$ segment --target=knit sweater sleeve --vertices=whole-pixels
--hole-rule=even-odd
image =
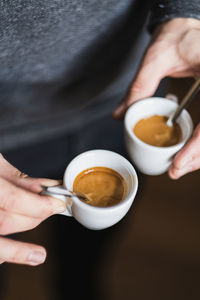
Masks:
[[[157,25],[163,22],[170,20],[174,18],[195,18],[200,20],[200,0],[154,0],[152,2],[150,18],[149,24],[148,28],[151,33]]]

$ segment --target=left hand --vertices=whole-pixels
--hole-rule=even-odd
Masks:
[[[42,186],[53,186],[61,183],[57,180],[52,180],[45,178],[32,178],[22,173],[12,165],[0,154],[0,264],[4,262],[17,263],[35,266],[44,262],[46,258],[46,252],[45,248],[39,245],[32,244],[18,241],[5,237],[6,236],[14,233],[26,231],[34,228],[47,218],[52,215],[62,212],[66,209],[66,205],[63,201],[53,197],[47,196],[42,196],[39,194],[42,190]]]
[[[150,97],[154,94],[161,80],[162,79],[167,76],[174,77],[192,77],[197,78],[200,74],[200,21],[192,18],[176,18],[158,26],[156,29],[151,42],[145,54],[135,79],[131,85],[127,95],[121,104],[117,107],[113,113],[113,118],[122,119],[128,107],[136,101]],[[196,170],[200,168],[200,124],[196,129],[192,138],[175,157],[172,165],[169,171],[169,175],[172,179],[176,179],[189,172]]]

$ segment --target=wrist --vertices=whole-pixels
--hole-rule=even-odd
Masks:
[[[200,20],[200,4],[199,0],[190,0],[192,1],[184,0],[175,0],[177,1],[169,0],[160,0],[156,1],[153,1],[151,5],[150,11],[151,11],[150,17],[149,24],[148,28],[152,33],[156,26],[164,22],[170,21],[171,20],[180,18],[181,19],[193,19]]]

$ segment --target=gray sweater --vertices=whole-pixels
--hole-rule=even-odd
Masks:
[[[61,134],[77,130],[85,123],[100,117],[109,112],[123,97],[137,69],[142,56],[149,40],[149,36],[146,27],[150,9],[152,10],[150,21],[150,31],[161,22],[177,16],[200,18],[200,6],[198,0],[184,1],[112,0],[27,0],[0,0],[0,151],[16,148],[26,144],[40,141]]]

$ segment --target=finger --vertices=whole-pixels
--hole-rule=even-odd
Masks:
[[[44,178],[32,178],[27,175],[16,168],[12,165],[4,158],[2,154],[0,154],[0,176],[3,178],[8,180],[16,185],[29,190],[36,193],[40,193],[42,190],[41,186],[52,186],[59,185],[61,181],[59,180],[55,180]]]
[[[165,71],[166,71],[163,67],[163,63],[161,63],[161,59],[159,56],[155,59],[151,59],[151,54],[148,50],[147,53],[140,67],[136,77],[127,94],[125,98],[121,104],[117,107],[113,113],[113,117],[117,119],[122,118],[127,108],[136,101],[146,98],[151,97],[155,92],[159,84],[161,79],[165,76]]]
[[[5,261],[2,259],[0,259],[0,264],[3,264]]]
[[[180,71],[174,72],[173,69],[172,60],[170,65],[169,63],[168,67],[161,61],[162,57],[158,61],[155,67],[160,68],[161,69],[156,71],[158,72],[154,74],[154,66],[151,64],[145,68],[142,66],[135,80],[129,89],[127,94],[118,107],[114,110],[112,114],[113,118],[118,119],[122,119],[126,111],[129,107],[131,105],[135,102],[142,99],[148,98],[153,96],[157,89],[161,80],[167,76],[178,78],[182,78],[191,77],[198,78],[197,73],[193,70],[188,70],[184,68]],[[153,74],[153,76],[150,75],[151,71]]]
[[[41,196],[37,194],[27,191],[21,188],[16,186],[2,178],[0,178],[0,208],[5,211],[19,214],[35,218],[39,218],[43,219],[53,214],[60,213],[66,209],[66,205],[63,201],[53,197],[47,196]]]
[[[114,110],[112,116],[116,119],[121,119],[123,118],[126,111],[130,105],[137,101],[142,99],[151,97],[155,92],[162,78],[159,76],[151,77],[150,81],[147,78],[149,73],[150,67],[151,66],[145,66],[140,71],[133,84],[129,90],[125,98],[121,104]]]
[[[170,168],[168,174],[169,172],[169,176],[173,179],[177,179],[185,174],[196,170],[200,168],[200,123],[195,130],[192,137],[182,149],[177,154],[174,159],[173,164]]]
[[[39,225],[42,221],[42,219],[36,218],[27,217],[25,216],[12,213],[9,213],[5,211],[0,210],[0,235],[6,235],[15,233],[20,232],[26,231],[34,228]]]
[[[118,119],[122,118],[124,114],[128,107],[136,101],[146,98],[151,97],[155,92],[161,80],[165,77],[169,75],[178,73],[182,72],[184,77],[184,72],[186,72],[187,66],[183,64],[183,62],[178,55],[177,50],[175,46],[170,44],[162,39],[152,43],[152,44],[148,49],[145,55],[137,74],[135,79],[132,84],[124,100],[121,104],[113,113],[114,118]]]
[[[30,265],[35,266],[40,264],[44,262],[46,258],[46,250],[41,246],[36,245],[32,244],[24,243],[12,240],[6,238],[0,237],[0,257],[1,261],[11,262],[14,263]]]
[[[15,184],[17,186],[27,190],[31,191],[35,193],[39,193],[42,192],[42,186],[50,187],[51,186],[61,185],[63,181],[59,180],[55,180],[44,178],[34,178],[26,176],[23,176],[23,172],[21,176],[19,173],[19,175],[14,177],[10,177],[8,180]]]
[[[200,159],[195,159],[197,160],[194,160],[187,165],[181,169],[176,169],[175,167],[171,166],[168,172],[171,179],[177,179],[183,176],[184,175],[197,170],[200,169]]]

